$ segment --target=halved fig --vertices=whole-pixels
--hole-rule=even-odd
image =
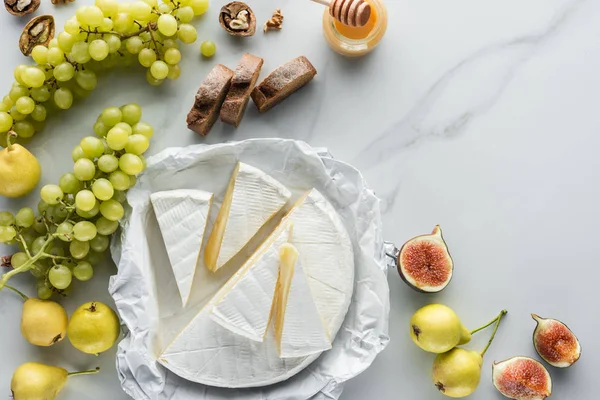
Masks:
[[[492,367],[492,375],[494,385],[501,394],[508,398],[516,400],[541,400],[545,399],[551,395],[552,387],[551,376],[544,366],[539,362],[531,358],[518,356],[498,363],[494,363]]]
[[[571,330],[563,323],[554,319],[548,319],[542,318],[535,314],[532,314],[533,319],[538,323],[533,335],[534,346],[540,357],[553,367],[560,368],[566,368],[577,362],[581,355],[581,347],[577,338]]]
[[[402,246],[397,259],[399,273],[402,279],[412,288],[420,292],[429,293],[437,293],[444,289],[449,283],[452,277],[454,265],[446,244],[442,236],[442,230],[438,224],[431,234],[418,236],[408,241]]]

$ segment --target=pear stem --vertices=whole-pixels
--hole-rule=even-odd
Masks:
[[[19,136],[15,132],[11,130],[7,136],[7,148],[9,151],[12,150],[12,144],[13,144],[11,139],[15,139]]]
[[[488,323],[470,332],[471,336],[472,335],[480,331],[485,329],[494,324],[498,320],[498,316],[495,317],[495,318]]]
[[[75,372],[68,372],[67,376],[71,376],[86,375],[95,374],[99,372],[100,371],[100,367],[98,367],[92,370],[88,370]]]
[[[502,310],[495,320],[496,325],[495,326],[491,336],[486,346],[480,354],[482,359],[489,348],[491,344],[494,339],[498,329],[503,316],[507,314],[507,310]]]
[[[5,287],[19,295],[23,300],[27,301],[29,298],[29,297],[17,289],[11,286],[7,285],[5,285]]]

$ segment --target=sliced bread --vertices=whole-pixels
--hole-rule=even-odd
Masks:
[[[258,79],[263,63],[263,59],[248,53],[242,57],[235,70],[231,85],[220,112],[220,119],[224,122],[238,127],[244,115],[252,91]]]

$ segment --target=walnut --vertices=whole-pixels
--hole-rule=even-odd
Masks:
[[[40,0],[4,0],[4,5],[6,9],[10,14],[18,16],[23,16],[32,13],[38,9],[40,5]]]
[[[284,17],[280,9],[276,9],[271,18],[264,25],[263,30],[265,33],[270,30],[281,30]]]
[[[21,51],[25,56],[29,56],[36,45],[46,45],[54,38],[55,32],[55,22],[52,15],[43,15],[34,18],[26,25],[19,39],[19,47]]]
[[[234,36],[245,37],[254,35],[256,28],[256,19],[254,13],[248,5],[242,2],[235,1],[222,7],[220,12],[219,19],[221,25],[229,34]]]

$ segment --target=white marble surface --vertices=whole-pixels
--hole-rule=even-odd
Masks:
[[[593,0],[507,0],[499,3],[470,0],[387,0],[392,25],[379,50],[360,60],[343,59],[329,50],[321,34],[321,7],[304,0],[250,0],[261,21],[277,6],[286,14],[285,30],[265,36],[261,33],[245,41],[232,40],[217,25],[216,14],[223,1],[214,1],[208,15],[196,23],[202,39],[213,39],[220,49],[212,60],[201,60],[197,44],[185,48],[182,79],[160,88],[148,87],[140,70],[110,72],[91,97],[50,122],[29,146],[44,166],[43,183],[54,182],[71,167],[70,150],[87,133],[101,108],[133,101],[144,106],[145,119],[158,129],[150,151],[154,153],[171,146],[273,136],[303,139],[315,146],[327,146],[335,156],[359,167],[384,202],[386,239],[400,244],[411,236],[429,231],[436,223],[441,223],[456,264],[455,280],[443,294],[428,297],[409,290],[392,270],[389,275],[392,303],[389,346],[368,370],[346,385],[342,400],[384,399],[441,399],[428,377],[433,357],[418,350],[408,338],[408,318],[420,306],[430,302],[443,302],[455,308],[467,326],[476,326],[506,307],[510,312],[485,360],[481,386],[472,399],[501,399],[491,384],[491,362],[515,355],[533,355],[531,312],[564,320],[579,335],[584,351],[581,361],[568,371],[551,370],[555,382],[553,399],[596,399],[594,383],[599,366],[597,278],[600,205],[600,116],[597,95],[600,91],[600,2]],[[242,126],[236,131],[219,124],[205,140],[186,130],[184,121],[196,89],[205,74],[217,62],[232,66],[245,50],[266,58],[264,72],[301,53],[309,57],[320,73],[315,81],[287,102],[261,117],[251,105]],[[5,292],[0,298],[0,333],[3,361],[0,366],[0,393],[7,394],[12,370],[23,361],[42,360],[73,368],[100,365],[105,368],[100,376],[72,379],[61,399],[125,399],[114,373],[112,353],[96,359],[77,354],[65,342],[51,349],[30,348],[19,335],[20,300]],[[24,21],[0,11],[0,92],[7,92],[12,82],[12,68],[25,60],[15,45]],[[90,285],[81,285],[67,305],[70,310],[90,297],[107,300],[106,284],[115,267],[107,266]],[[39,11],[54,13],[60,25],[86,0],[55,8],[46,0]],[[34,196],[18,201],[0,200],[0,208],[14,209],[23,204],[33,204]],[[481,347],[487,335],[482,333],[470,346]],[[19,287],[31,288],[31,282],[21,278]]]

